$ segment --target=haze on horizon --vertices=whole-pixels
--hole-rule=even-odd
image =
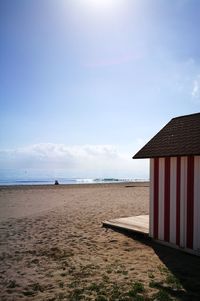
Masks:
[[[0,177],[7,177],[12,170],[22,172],[26,171],[30,175],[45,170],[49,173],[61,174],[67,177],[109,177],[148,178],[148,160],[132,160],[132,156],[173,117],[200,112],[200,0],[148,0],[29,0],[0,0],[0,7],[0,130]]]

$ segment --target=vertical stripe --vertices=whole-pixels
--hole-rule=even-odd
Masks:
[[[179,157],[177,157],[177,165],[176,182],[176,244],[179,245],[180,245],[180,193],[181,175],[181,158]]]
[[[163,158],[159,158],[159,190],[158,195],[159,199],[158,204],[158,223],[159,227],[158,228],[158,239],[160,240],[164,240],[164,178],[165,172],[164,174],[165,168],[165,159]]]
[[[197,240],[196,238],[197,244],[197,249],[200,255],[200,156],[197,157],[198,162],[197,167],[197,175],[198,173],[197,182],[198,180],[196,187],[197,192],[196,195],[197,211],[197,229],[198,229],[196,234],[197,236]]]
[[[200,252],[200,156],[195,156],[194,161],[194,238],[193,247],[196,251]]]
[[[180,189],[180,246],[185,248],[186,244],[185,240],[186,236],[186,207],[187,189],[187,157],[181,157],[181,170]]]
[[[156,240],[158,237],[158,196],[159,178],[159,158],[155,158],[154,161],[154,223],[153,227],[154,237]]]
[[[153,237],[153,226],[154,214],[153,210],[154,206],[154,188],[153,190],[154,186],[154,159],[151,158],[150,161],[150,202],[149,207],[150,205],[149,212],[150,212],[149,219],[149,233],[150,237]]]
[[[169,242],[169,235],[170,217],[170,157],[166,157],[168,158],[165,158],[165,173],[164,190],[164,240],[168,242]]]
[[[170,242],[174,244],[176,244],[176,184],[177,166],[177,158],[175,157],[171,157],[170,164]]]
[[[189,155],[188,160],[187,181],[187,228],[186,247],[192,249],[193,247],[193,230],[194,212],[194,157]]]

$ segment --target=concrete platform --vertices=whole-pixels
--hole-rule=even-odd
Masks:
[[[146,234],[148,235],[149,233],[149,215],[142,215],[138,216],[135,216],[123,218],[114,219],[106,221],[103,222],[103,226],[108,227],[113,227],[121,229],[129,230],[135,232]]]

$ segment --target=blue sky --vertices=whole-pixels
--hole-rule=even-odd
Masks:
[[[31,170],[43,169],[55,172],[60,169],[65,176],[84,177],[116,176],[127,177],[148,177],[148,161],[132,161],[131,156],[173,117],[200,111],[200,1],[196,0],[39,0],[0,0],[0,153],[0,168],[4,170],[16,169]]]

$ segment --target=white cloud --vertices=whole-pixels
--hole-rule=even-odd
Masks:
[[[0,150],[0,164],[1,168],[10,169],[8,168],[17,169],[42,169],[51,171],[62,170],[66,177],[120,177],[143,178],[148,178],[148,164],[146,160],[132,160],[133,153],[123,153],[118,150],[116,146],[110,145],[81,145],[69,146],[61,144],[54,144],[50,143],[46,144],[36,144],[21,148],[14,149]]]
[[[196,76],[198,77],[193,81],[192,93],[191,93],[193,98],[196,100],[200,101],[200,75]]]

